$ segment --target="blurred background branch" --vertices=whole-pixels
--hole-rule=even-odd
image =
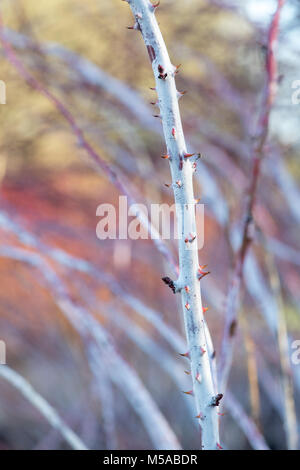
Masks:
[[[152,117],[153,79],[144,47],[125,27],[132,24],[131,12],[120,0],[35,2],[31,0],[2,0],[3,36],[16,58],[48,94],[47,98],[28,86],[0,49],[1,78],[6,84],[6,105],[0,105],[1,122],[0,167],[0,226],[1,246],[0,271],[0,339],[6,343],[8,365],[33,385],[88,448],[117,449],[161,448],[165,446],[193,449],[198,446],[200,429],[191,398],[181,393],[192,388],[188,373],[183,325],[178,302],[158,280],[167,271],[171,277],[177,264],[174,241],[153,244],[150,240],[99,240],[96,236],[96,209],[102,202],[118,205],[119,192],[129,192],[132,202],[172,204],[169,171],[160,156],[165,152],[160,122]],[[296,64],[299,51],[299,2],[288,0],[282,10],[276,55],[278,70],[277,95],[272,105],[267,135],[261,145],[263,156],[253,209],[252,242],[243,266],[243,281],[236,313],[241,321],[234,328],[235,348],[222,410],[218,409],[223,448],[281,449],[299,447],[300,369],[295,342],[300,339],[299,296],[300,271],[299,220],[299,105],[293,104],[294,82],[300,79]],[[253,152],[257,139],[256,128],[264,89],[269,26],[278,2],[271,0],[162,2],[157,14],[173,63],[182,64],[177,80],[179,90],[189,91],[179,102],[189,150],[202,153],[195,176],[196,195],[205,206],[205,244],[199,255],[211,272],[202,282],[206,321],[214,338],[216,363],[220,362],[227,292],[241,240],[253,159]],[[0,449],[63,448],[68,444],[44,422],[34,408],[28,408],[18,392],[0,380]],[[101,172],[96,171],[61,114],[61,106],[71,114],[71,124],[83,133],[84,143],[103,160]],[[107,164],[113,183],[120,174],[123,187],[113,185],[104,175]],[[55,280],[55,288],[43,275],[50,272]],[[58,107],[48,100],[54,96]]]

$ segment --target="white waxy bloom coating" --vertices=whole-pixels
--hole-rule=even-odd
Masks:
[[[194,171],[192,158],[183,158],[187,152],[178,103],[179,94],[176,88],[175,79],[177,68],[172,65],[161,33],[155,17],[155,7],[147,0],[127,0],[132,10],[138,28],[141,32],[151,61],[156,83],[156,89],[160,111],[172,178],[172,186],[177,207],[177,223],[179,239],[179,264],[180,272],[179,279],[174,283],[177,291],[181,292],[183,312],[193,381],[193,389],[198,415],[202,417],[201,421],[202,433],[202,448],[214,450],[219,448],[219,435],[217,407],[211,405],[213,399],[216,395],[212,375],[211,359],[208,352],[198,273],[199,266],[197,238],[190,242],[185,241],[189,234],[196,233],[195,202],[193,187],[193,175]]]

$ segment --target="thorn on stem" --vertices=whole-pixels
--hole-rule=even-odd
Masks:
[[[187,352],[183,354],[180,354],[180,356],[185,357],[189,359],[190,359],[190,355],[189,352]]]
[[[188,92],[186,91],[177,91],[177,96],[178,100]]]
[[[127,29],[130,30],[135,30],[140,31],[140,26],[137,20],[134,25],[135,26],[128,26]]]
[[[207,272],[203,274],[198,277],[198,279],[199,281],[203,279],[206,275],[210,274],[210,272]]]
[[[180,69],[181,65],[180,63],[179,65],[175,66],[174,75],[176,75],[179,71],[179,67]]]
[[[198,271],[202,274],[205,272],[203,270],[209,265],[199,265],[199,270]]]
[[[184,394],[188,395],[193,396],[194,394],[193,390],[189,390],[191,391],[183,391]]]
[[[199,266],[198,273],[198,279],[199,281],[204,277],[209,274],[211,273],[208,271],[204,271],[204,269],[208,266],[206,265],[201,265],[203,266]]]
[[[195,379],[196,379],[197,382],[201,384],[202,382],[202,377],[200,373],[198,372]]]
[[[158,0],[155,4],[151,4],[151,6],[154,10],[159,7],[160,3],[160,0]]]
[[[184,157],[185,159],[193,157],[195,154],[196,153],[187,153],[183,155],[185,156]]]

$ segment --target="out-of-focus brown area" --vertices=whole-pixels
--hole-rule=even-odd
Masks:
[[[109,363],[103,351],[103,367],[99,369],[97,382],[87,354],[87,336],[82,336],[66,316],[57,295],[90,313],[108,334],[117,352],[137,374],[185,449],[198,448],[200,431],[189,397],[181,393],[191,388],[190,379],[184,372],[188,364],[167,340],[150,311],[185,340],[178,298],[161,281],[162,276],[173,273],[151,240],[99,240],[96,235],[98,204],[110,203],[118,207],[119,190],[91,162],[66,122],[50,101],[28,85],[0,50],[0,79],[6,83],[6,105],[0,105],[0,203],[0,339],[6,342],[7,364],[28,380],[91,449],[145,449],[154,448],[142,419],[112,376],[122,372],[107,370]],[[180,101],[183,123],[188,145],[202,155],[195,177],[196,190],[205,206],[205,244],[199,255],[201,263],[209,265],[210,274],[202,282],[204,301],[209,308],[205,315],[213,337],[217,361],[222,337],[227,289],[234,263],[239,231],[244,212],[251,165],[251,145],[260,107],[265,80],[264,49],[270,17],[267,13],[262,22],[254,23],[240,1],[233,9],[207,1],[174,2],[163,0],[157,14],[173,63],[182,64],[177,79],[178,89],[189,91]],[[165,153],[160,120],[151,117],[156,112],[149,103],[155,100],[153,75],[143,42],[138,32],[126,29],[133,21],[127,3],[119,0],[54,0],[50,1],[15,0],[1,2],[3,21],[10,43],[27,69],[66,106],[97,152],[122,175],[139,203],[173,203],[171,190],[164,186],[170,179],[168,163],[159,157]],[[300,366],[295,359],[295,341],[300,339],[299,305],[300,263],[299,226],[300,219],[299,156],[299,105],[292,104],[293,82],[300,79],[293,58],[300,45],[293,42],[299,5],[292,2],[282,21],[278,47],[278,60],[280,76],[278,95],[273,109],[254,213],[255,225],[254,241],[245,266],[234,358],[229,384],[232,401],[238,402],[272,449],[285,449],[293,418],[299,419]],[[62,438],[23,397],[0,377],[0,449],[60,449],[68,447]],[[247,434],[224,395],[221,434],[224,448],[245,449],[252,447]],[[78,65],[81,56],[106,74],[88,75],[86,62],[80,72]],[[288,347],[284,362],[278,337],[285,334]],[[170,250],[176,256],[176,242],[167,241]],[[48,268],[58,278],[49,282]],[[78,260],[88,263],[88,267],[78,268]],[[55,53],[57,44],[63,47],[63,54]],[[66,61],[69,50],[76,54]],[[286,409],[295,414],[287,419]]]

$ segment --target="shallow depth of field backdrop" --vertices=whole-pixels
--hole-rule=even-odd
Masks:
[[[30,382],[90,449],[150,449],[155,447],[147,428],[148,416],[139,410],[135,395],[147,391],[185,449],[199,448],[200,428],[193,409],[193,398],[181,392],[191,388],[187,361],[168,339],[168,331],[185,344],[180,302],[162,282],[160,277],[172,274],[168,265],[151,240],[98,240],[96,207],[103,202],[118,205],[119,191],[95,165],[91,165],[84,149],[54,104],[30,86],[5,57],[0,48],[0,79],[6,83],[6,105],[0,105],[0,340],[5,341],[7,364]],[[272,114],[254,214],[255,224],[254,242],[246,260],[233,362],[228,389],[220,410],[222,447],[244,450],[253,447],[253,424],[270,449],[285,449],[289,440],[297,437],[300,414],[300,364],[294,348],[300,338],[300,195],[299,144],[300,106],[295,81],[300,80],[299,61],[300,2],[289,0],[282,11],[278,44],[279,88]],[[205,207],[205,244],[199,255],[201,264],[207,264],[211,274],[201,281],[207,320],[213,337],[217,361],[223,332],[226,295],[233,268],[237,236],[244,213],[251,166],[250,149],[262,99],[265,80],[265,47],[269,24],[276,7],[276,1],[237,1],[163,0],[156,14],[174,64],[182,64],[177,79],[178,89],[188,91],[180,101],[184,129],[190,149],[202,153],[195,177],[196,191]],[[160,121],[152,116],[158,111],[148,103],[155,101],[151,66],[140,33],[126,29],[134,23],[127,3],[120,0],[3,0],[0,7],[6,36],[23,65],[68,109],[86,137],[107,163],[120,172],[139,203],[173,203],[168,164],[161,157],[165,150]],[[20,393],[0,377],[0,449],[64,449],[69,444]],[[81,334],[65,314],[68,304],[79,309],[80,315],[91,314],[105,334],[102,353],[93,366],[89,334]],[[127,366],[140,378],[132,391],[122,384]],[[176,243],[170,241],[169,249],[176,257]],[[110,360],[117,350],[118,361]]]

